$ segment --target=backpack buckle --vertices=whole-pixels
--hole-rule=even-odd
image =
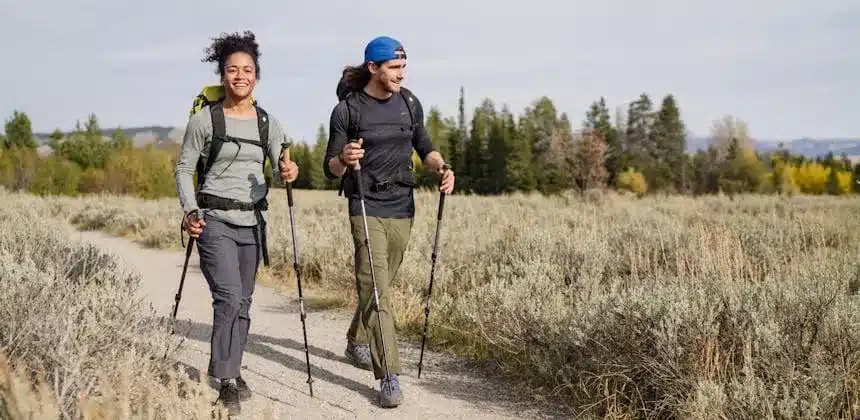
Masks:
[[[380,182],[371,185],[370,190],[373,192],[384,192],[388,190],[390,188],[391,184],[388,180]]]

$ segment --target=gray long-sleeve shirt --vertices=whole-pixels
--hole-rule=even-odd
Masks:
[[[207,175],[206,181],[200,192],[246,202],[254,202],[266,196],[267,192],[263,170],[263,149],[252,144],[224,142],[217,157]],[[175,167],[175,178],[180,204],[185,214],[199,208],[196,198],[193,178],[198,158],[208,159],[213,131],[210,109],[206,107],[189,119],[181,147],[179,158]],[[282,143],[286,137],[281,125],[278,120],[269,115],[269,158],[273,172],[273,185],[283,186],[279,176],[278,163]],[[233,137],[259,141],[259,132],[257,118],[241,119],[225,115],[226,135]],[[213,218],[229,223],[242,226],[253,226],[258,223],[253,211],[202,209],[202,217]],[[267,221],[267,215],[263,211],[263,218]]]

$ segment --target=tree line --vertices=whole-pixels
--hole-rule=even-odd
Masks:
[[[156,148],[152,143],[142,148],[135,148],[130,138],[118,127],[107,140],[103,135],[96,116],[92,113],[83,126],[78,122],[72,133],[64,134],[56,129],[51,135],[50,145],[53,153],[47,156],[39,155],[29,119],[26,113],[16,111],[5,123],[5,135],[0,135],[0,183],[8,190],[30,192],[41,195],[71,195],[107,193],[129,195],[145,198],[157,198],[176,195],[173,171],[179,147]]]
[[[460,88],[458,115],[445,117],[434,107],[427,113],[426,126],[433,141],[457,174],[459,192],[486,195],[523,192],[551,194],[571,189],[612,188],[642,195],[656,192],[695,195],[725,193],[847,194],[860,191],[855,180],[860,180],[860,164],[855,165],[844,155],[838,158],[831,155],[812,159],[790,153],[784,147],[773,153],[758,153],[745,122],[732,116],[726,116],[713,122],[708,148],[687,154],[687,129],[681,117],[680,108],[673,95],[667,93],[656,106],[649,95],[643,93],[613,117],[605,98],[596,99],[584,113],[580,122],[573,122],[566,113],[558,111],[549,97],[540,97],[516,117],[507,106],[498,107],[491,99],[485,99],[473,110],[470,120],[466,121],[464,90]],[[302,188],[337,189],[337,184],[324,180],[322,165],[328,136],[325,125],[320,124],[314,145],[297,144],[292,152],[300,167],[312,169],[302,172],[297,182]],[[431,188],[437,181],[435,175],[425,172],[415,155],[413,160],[420,185]]]
[[[854,165],[846,156],[809,158],[782,149],[769,153],[758,152],[746,122],[729,115],[714,121],[707,149],[687,154],[687,132],[676,97],[667,93],[656,105],[645,92],[613,116],[604,97],[595,100],[576,123],[557,109],[549,97],[538,98],[516,117],[507,106],[500,106],[485,98],[466,121],[464,88],[460,89],[458,115],[444,117],[436,107],[430,107],[425,123],[432,140],[458,175],[458,192],[485,195],[524,192],[553,194],[569,190],[583,191],[594,188],[612,188],[642,196],[652,193],[692,194],[737,193],[829,194],[840,195],[860,192],[860,164]],[[17,110],[5,124],[5,135],[0,135],[0,183],[10,190],[26,190],[40,194],[81,194],[106,192],[152,198],[176,195],[173,173],[180,138],[166,146],[135,148],[122,130],[117,128],[109,139],[102,135],[95,114],[67,136],[56,129],[51,136],[52,156],[38,156],[29,117]],[[336,190],[339,182],[326,180],[322,168],[328,135],[325,124],[319,124],[315,143],[294,142],[292,156],[302,169],[295,188]],[[412,157],[419,186],[434,187],[438,177],[425,171],[416,154]]]

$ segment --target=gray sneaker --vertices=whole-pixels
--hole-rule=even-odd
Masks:
[[[379,402],[382,407],[387,408],[391,408],[396,407],[402,403],[403,398],[399,384],[398,376],[392,374],[382,378],[380,382]]]
[[[346,357],[351,361],[354,366],[367,370],[372,370],[372,362],[370,349],[369,345],[363,344],[352,344],[348,343],[345,352]]]

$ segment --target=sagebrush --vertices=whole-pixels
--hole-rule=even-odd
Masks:
[[[214,411],[203,384],[189,380],[179,373],[164,356],[174,351],[165,325],[135,295],[139,277],[124,270],[112,256],[94,247],[70,240],[68,226],[51,218],[57,209],[48,203],[3,193],[0,211],[0,356],[0,419],[32,418],[45,419],[69,418],[106,419],[150,418],[168,419],[221,418],[222,411]]]
[[[641,199],[591,191],[583,196],[546,197],[521,194],[494,197],[452,196],[447,199],[431,321],[431,346],[457,350],[498,365],[514,378],[522,379],[539,394],[561,396],[578,416],[620,418],[852,418],[860,413],[860,303],[857,296],[857,255],[860,233],[854,228],[860,212],[860,198],[795,196],[653,197]],[[347,304],[353,303],[352,247],[344,201],[333,192],[296,191],[298,232],[306,281],[316,290],[327,290]],[[178,225],[182,213],[175,199],[148,202],[120,197],[102,196],[91,199],[48,198],[35,205],[83,226],[103,228],[161,247],[179,246]],[[399,329],[410,335],[421,333],[438,194],[423,192],[416,194],[417,218],[392,299]],[[269,246],[275,280],[294,285],[288,211],[282,189],[271,191]]]

